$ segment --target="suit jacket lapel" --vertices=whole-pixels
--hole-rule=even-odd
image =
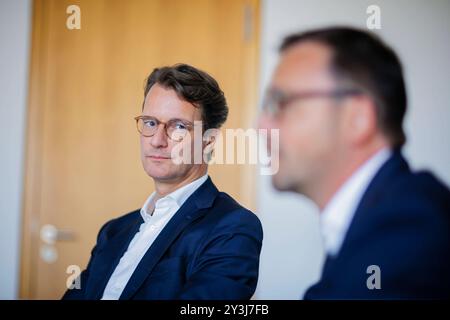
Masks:
[[[349,242],[352,238],[359,237],[361,232],[366,232],[366,224],[370,222],[369,211],[377,205],[379,199],[383,196],[383,192],[386,186],[392,179],[396,175],[409,170],[409,166],[401,154],[400,151],[396,150],[386,163],[381,168],[370,183],[357,208],[349,228],[340,252],[344,251]]]
[[[140,287],[144,281],[150,274],[155,266],[172,243],[185,228],[191,223],[205,214],[206,210],[201,210],[206,208],[211,207],[218,191],[209,177],[184,203],[167,224],[155,240],[142,259],[126,286],[120,298],[121,300],[130,299]]]
[[[86,289],[86,299],[101,299],[105,287],[109,279],[129,245],[133,237],[137,232],[143,220],[139,214],[136,219],[127,226],[126,226],[110,239],[107,240],[106,244],[103,248],[99,248],[95,258],[92,262],[93,263],[90,267],[90,274]]]
[[[380,169],[370,183],[361,200],[357,208],[338,255],[334,257],[327,255],[322,271],[321,280],[310,288],[305,294],[305,299],[313,299],[321,296],[322,292],[329,290],[334,278],[338,276],[333,273],[340,270],[339,264],[343,255],[351,252],[349,247],[351,242],[359,237],[362,233],[367,232],[367,221],[371,218],[367,216],[370,214],[371,208],[375,207],[379,199],[383,196],[383,192],[386,184],[390,182],[393,176],[409,170],[409,166],[398,150],[396,150],[384,165]],[[317,291],[320,294],[316,297]]]

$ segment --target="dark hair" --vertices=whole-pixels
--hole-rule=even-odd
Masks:
[[[364,31],[346,27],[329,27],[291,35],[285,38],[280,48],[281,52],[300,43],[312,41],[322,44],[331,49],[332,56],[330,65],[333,75],[338,79],[352,82],[370,94],[376,104],[377,122],[381,130],[390,141],[393,147],[401,147],[407,140],[402,125],[407,105],[406,92],[401,63],[394,51],[375,35]]]
[[[144,92],[144,100],[151,87],[156,83],[166,88],[173,89],[181,99],[185,100],[191,103],[196,107],[200,107],[202,111],[203,128],[206,130],[212,128],[220,128],[222,124],[226,121],[228,113],[228,108],[225,97],[216,80],[207,73],[187,64],[175,64],[177,65],[163,67],[154,69],[147,79]]]

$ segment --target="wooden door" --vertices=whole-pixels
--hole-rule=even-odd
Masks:
[[[146,1],[100,0],[71,1],[57,0],[38,0],[34,3],[25,182],[23,240],[20,298],[59,299],[66,289],[68,265],[85,267],[100,227],[108,220],[139,208],[153,190],[153,184],[142,168],[139,153],[139,140],[133,117],[140,114],[143,97],[144,79],[155,67],[183,62],[196,66],[210,73],[218,80],[228,100],[230,112],[225,128],[245,128],[251,125],[256,112],[258,50],[259,4],[257,0],[150,0]],[[217,165],[210,168],[210,174],[220,189],[229,193],[246,206],[254,209],[254,179],[252,167],[239,165]],[[69,5],[77,5],[80,9],[81,29],[68,29],[65,24],[70,15],[66,11]],[[54,243],[42,240],[41,233],[52,233],[53,228],[60,230],[60,239]]]

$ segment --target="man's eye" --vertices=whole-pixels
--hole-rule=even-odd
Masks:
[[[188,127],[184,124],[180,122],[179,122],[175,124],[175,129],[180,130],[186,130],[187,128]]]
[[[154,120],[145,120],[144,123],[145,126],[149,127],[153,127],[157,126],[157,122]]]

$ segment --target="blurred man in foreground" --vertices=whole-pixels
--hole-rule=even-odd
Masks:
[[[328,28],[288,36],[281,46],[281,58],[271,81],[259,127],[267,129],[280,128],[279,155],[279,170],[272,180],[274,187],[282,191],[293,191],[307,196],[319,207],[322,232],[327,256],[320,281],[306,292],[305,299],[359,299],[450,298],[450,191],[429,172],[412,173],[400,150],[406,141],[403,124],[407,101],[401,64],[395,53],[374,35],[350,28]]]

